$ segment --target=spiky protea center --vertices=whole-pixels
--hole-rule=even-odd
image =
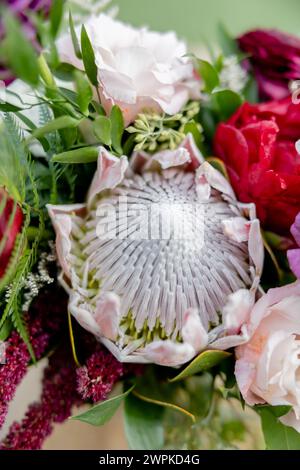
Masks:
[[[124,334],[138,337],[156,335],[162,338],[168,337],[172,339],[180,338],[184,311],[191,307],[197,309],[204,327],[209,330],[210,326],[219,324],[219,313],[229,294],[250,283],[247,242],[237,243],[223,234],[222,221],[238,215],[218,191],[214,190],[207,202],[198,197],[194,173],[170,170],[160,173],[148,172],[125,180],[116,188],[96,199],[86,218],[81,223],[82,232],[78,235],[75,255],[85,262],[77,263],[79,276],[88,280],[88,284],[91,288],[88,301],[89,310],[102,292],[113,292],[121,298],[121,324],[124,328]]]

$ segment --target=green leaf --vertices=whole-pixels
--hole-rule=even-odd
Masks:
[[[203,138],[201,133],[199,129],[199,127],[195,121],[189,121],[191,122],[187,122],[184,126],[184,132],[187,136],[187,134],[191,133],[198,148],[201,148],[201,146]]]
[[[74,23],[71,11],[69,11],[69,24],[71,37],[74,49],[75,54],[77,58],[81,60],[82,58],[82,56],[79,41],[75,30]]]
[[[78,415],[71,417],[72,420],[77,420],[82,421],[95,426],[101,426],[110,420],[117,410],[125,398],[130,394],[134,387],[132,387],[124,393],[102,402],[93,406],[87,411]]]
[[[213,65],[211,64],[207,61],[201,59],[197,59],[198,72],[199,72],[201,78],[204,82],[204,91],[208,93],[211,93],[213,89],[217,87],[219,84],[219,77],[217,72]]]
[[[258,92],[258,88],[256,80],[251,76],[248,81],[243,91],[243,95],[246,101],[254,104],[259,102]]]
[[[23,109],[19,107],[9,103],[0,103],[0,111],[5,112],[16,112],[21,110]]]
[[[278,418],[286,413],[289,409],[289,407],[279,406],[280,407],[258,406],[254,408],[260,415],[267,450],[300,450],[300,434],[294,429],[281,423]]]
[[[17,77],[35,87],[38,83],[39,75],[39,71],[36,52],[31,44],[24,34],[18,21],[10,14],[6,11],[3,22],[5,24],[6,34],[4,42],[3,49],[5,52],[5,56],[11,68]]]
[[[225,90],[220,90],[213,93],[212,96],[213,104],[219,117],[220,121],[226,120],[239,108],[242,103],[242,99],[240,95],[229,89],[223,89]]]
[[[0,330],[0,341],[6,341],[6,340],[9,336],[12,330],[12,324],[10,320],[11,319],[7,319],[4,323]]]
[[[111,137],[112,145],[115,151],[121,155],[123,153],[121,143],[122,138],[124,130],[124,122],[123,115],[120,108],[118,106],[114,105],[112,108],[110,115],[111,125]]]
[[[98,85],[97,71],[97,67],[95,63],[95,54],[88,35],[86,30],[84,26],[82,26],[81,35],[81,44],[82,58],[87,76],[92,84],[97,87]]]
[[[85,147],[61,153],[53,156],[52,161],[54,162],[70,164],[87,163],[98,161],[97,160],[99,153],[98,149],[94,147]]]
[[[89,115],[89,105],[93,97],[93,94],[92,89],[88,81],[85,77],[83,73],[77,70],[74,73],[75,81],[75,85],[77,93],[77,103],[82,113],[87,116]]]
[[[208,350],[201,353],[185,368],[177,375],[169,380],[171,382],[175,382],[184,379],[188,377],[207,370],[213,367],[226,358],[230,356],[229,352],[218,350]]]
[[[50,32],[53,38],[57,38],[56,37],[58,33],[62,22],[64,10],[64,0],[53,0],[50,12]]]
[[[126,437],[130,448],[136,450],[157,450],[162,448],[164,443],[164,432],[163,423],[164,409],[157,405],[151,403],[147,403],[140,400],[132,394],[125,398],[124,415]]]
[[[47,123],[43,126],[34,130],[31,135],[32,136],[28,139],[31,140],[35,138],[38,139],[43,136],[50,133],[60,130],[68,128],[74,128],[78,127],[81,121],[70,116],[66,115],[57,118]]]
[[[93,123],[93,131],[95,135],[100,141],[106,145],[111,145],[111,123],[110,119],[104,116],[98,116]]]
[[[220,45],[223,51],[226,56],[235,55],[239,54],[240,52],[237,42],[229,33],[226,28],[221,22],[218,26],[218,32],[217,30]]]

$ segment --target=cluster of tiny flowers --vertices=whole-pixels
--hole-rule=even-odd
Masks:
[[[85,365],[77,369],[77,391],[84,400],[90,399],[94,402],[104,400],[111,391],[114,385],[125,373],[125,368],[128,369],[125,365],[117,361],[112,354],[102,347],[98,345],[98,351],[94,352],[87,361]]]
[[[126,131],[134,135],[135,146],[135,150],[143,150],[152,153],[160,150],[164,150],[168,149],[172,150],[176,149],[181,142],[185,137],[184,128],[186,124],[192,120],[199,113],[200,107],[199,102],[193,101],[185,106],[181,112],[172,116],[162,115],[155,113],[146,113],[139,114],[133,125],[128,127]],[[199,129],[201,132],[201,127],[199,123]]]
[[[248,80],[247,72],[240,66],[237,56],[234,55],[223,58],[223,66],[219,76],[220,80],[220,84],[221,88],[227,88],[237,93],[242,92],[246,85]]]
[[[37,273],[30,272],[22,281],[21,286],[24,290],[24,302],[22,306],[22,311],[27,312],[33,300],[37,297],[39,293],[42,288],[54,282],[54,278],[51,277],[49,273],[49,264],[53,263],[56,259],[53,249],[54,249],[52,244],[52,249],[51,253],[43,252],[40,257],[37,267]],[[12,287],[8,286],[5,297],[6,301],[8,301],[12,293]]]
[[[30,406],[24,418],[21,423],[13,423],[8,434],[1,446],[1,450],[37,450],[41,448],[46,438],[51,434],[54,423],[61,423],[70,416],[73,405],[80,404],[81,401],[76,391],[76,381],[75,366],[72,367],[72,358],[68,348],[63,350],[58,349],[49,359],[49,364],[45,370],[43,380],[42,395],[39,403],[35,403]]]

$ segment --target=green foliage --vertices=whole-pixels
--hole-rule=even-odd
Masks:
[[[104,116],[98,116],[93,123],[93,130],[95,135],[100,142],[108,146],[112,145],[111,144],[111,130],[112,128],[110,119]]]
[[[238,55],[240,52],[237,42],[230,34],[226,28],[221,22],[218,26],[218,33],[219,43],[226,57],[227,56],[234,55]]]
[[[110,420],[126,397],[132,392],[133,386],[130,389],[123,393],[119,395],[113,397],[93,406],[89,410],[73,417],[70,419],[82,421],[95,426],[101,426]]]
[[[231,355],[228,352],[219,350],[208,350],[201,353],[191,362],[178,374],[169,381],[174,382],[184,379],[188,377],[207,370],[210,369],[220,363],[220,362]]]
[[[196,61],[198,72],[200,76],[204,83],[204,86],[203,91],[209,93],[211,93],[219,84],[219,78],[218,73],[214,66],[207,61],[200,59],[196,59]]]
[[[99,151],[94,147],[83,147],[85,148],[80,148],[61,153],[53,156],[52,162],[55,162],[69,164],[87,163],[96,161],[98,157]]]
[[[85,70],[88,77],[92,85],[97,87],[98,85],[97,71],[97,67],[95,63],[95,56],[94,51],[92,46],[87,32],[84,26],[82,26],[81,35],[81,44],[82,58]]]
[[[36,53],[33,47],[24,34],[18,21],[12,15],[5,11],[4,18],[4,23],[6,26],[6,34],[3,46],[3,50],[5,51],[5,57],[10,67],[16,75],[18,77],[33,86],[37,86],[38,82],[39,73]]]
[[[122,147],[121,143],[124,130],[124,124],[123,115],[119,107],[115,105],[112,108],[110,115],[111,129],[111,141],[113,149],[120,155],[122,154]]]
[[[63,19],[64,9],[64,0],[53,0],[52,3],[50,13],[50,31],[53,38],[55,39],[60,29],[61,24]]]
[[[257,406],[256,409],[261,418],[262,427],[264,435],[266,447],[269,450],[300,450],[300,434],[292,428],[281,423],[278,419],[290,411],[290,407],[284,406],[270,407],[272,406]]]
[[[75,54],[77,58],[81,60],[82,58],[82,56],[79,42],[74,25],[74,23],[71,11],[69,13],[69,25],[71,36],[72,41],[74,49]]]
[[[93,96],[92,88],[82,72],[76,70],[74,73],[76,92],[77,90],[77,98],[76,96],[78,107],[79,105],[80,111],[86,116],[90,115],[89,114],[89,105],[92,100]]]
[[[237,93],[231,90],[222,89],[224,90],[215,91],[212,95],[212,103],[214,107],[220,121],[226,121],[238,108],[242,103],[242,97]]]
[[[130,448],[136,450],[153,450],[162,449],[164,442],[164,429],[163,425],[164,409],[161,407],[152,403],[147,403],[138,399],[135,395],[131,394],[125,398],[124,414],[125,430],[127,440]]]

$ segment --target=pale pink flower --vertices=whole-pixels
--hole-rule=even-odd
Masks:
[[[275,289],[271,289],[255,303],[246,290],[235,294],[235,298],[227,306],[227,315],[231,315],[235,322],[238,316],[240,320],[240,342],[245,342],[236,348],[236,360],[235,372],[239,388],[247,404],[251,405],[267,403],[274,406],[281,405],[287,405],[292,406],[292,410],[280,419],[285,424],[293,427],[300,432],[300,324],[300,282]]]
[[[199,81],[195,79],[192,61],[185,56],[187,52],[185,43],[177,38],[174,32],[161,33],[149,31],[145,28],[136,29],[104,14],[93,16],[86,22],[85,26],[95,53],[96,64],[98,68],[99,91],[102,104],[108,114],[114,103],[122,109],[126,126],[133,121],[137,115],[145,109],[151,109],[158,112],[162,111],[168,114],[176,114],[186,103],[190,98],[199,96]],[[60,57],[63,62],[70,63],[79,69],[83,69],[82,61],[76,58],[70,34],[59,40],[58,47]],[[80,35],[80,27],[76,32]]]

